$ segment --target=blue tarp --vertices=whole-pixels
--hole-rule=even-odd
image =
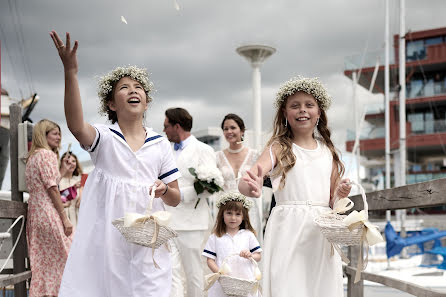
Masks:
[[[388,258],[392,257],[399,254],[403,248],[411,245],[423,243],[437,239],[442,237],[446,237],[446,232],[444,231],[441,232],[433,230],[430,230],[429,234],[414,235],[410,237],[403,238],[398,235],[395,231],[389,221],[385,226],[386,248],[386,253]]]

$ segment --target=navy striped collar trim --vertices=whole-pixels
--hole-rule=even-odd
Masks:
[[[154,135],[156,136],[148,137],[145,141],[145,143],[147,143],[151,141],[162,137],[161,135]]]
[[[111,131],[119,137],[124,141],[126,142],[124,135],[118,131],[111,128],[109,128],[110,130]],[[147,143],[151,141],[162,137],[161,135],[156,135],[146,138],[145,142],[143,143]]]
[[[118,136],[125,141],[126,141],[124,135],[117,131],[111,128],[109,128],[110,130]]]

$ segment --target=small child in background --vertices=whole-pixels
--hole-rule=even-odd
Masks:
[[[230,192],[222,195],[217,204],[219,210],[213,231],[208,240],[202,255],[207,257],[207,264],[211,271],[215,273],[219,271],[225,260],[231,271],[229,274],[234,277],[253,280],[254,278],[254,266],[250,259],[251,258],[258,262],[261,260],[261,249],[250,221],[248,212],[253,203],[243,195],[237,192]],[[226,297],[219,282],[215,282],[208,292],[208,297]],[[240,255],[236,257],[228,257],[234,254]],[[259,296],[256,293],[248,296]]]

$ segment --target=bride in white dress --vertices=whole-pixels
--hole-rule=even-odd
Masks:
[[[225,192],[232,191],[238,191],[238,184],[240,179],[255,163],[258,157],[258,152],[255,150],[244,146],[243,142],[245,127],[243,120],[237,114],[227,114],[223,120],[221,126],[226,140],[229,144],[229,147],[224,150],[216,152],[217,165],[220,170],[221,171],[225,181],[223,188]],[[256,232],[256,236],[262,246],[263,232],[261,216],[261,212],[262,208],[260,199],[248,198],[255,203],[249,212],[251,223]]]

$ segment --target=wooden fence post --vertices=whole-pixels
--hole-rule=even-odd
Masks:
[[[10,145],[11,191],[11,200],[16,201],[23,202],[23,193],[18,191],[18,124],[22,122],[22,108],[17,104],[11,104],[10,107]],[[13,255],[13,273],[17,274],[25,271],[26,245],[26,237],[25,228],[24,228],[19,241]],[[14,285],[14,297],[27,297],[26,285],[26,281],[24,281]],[[13,243],[17,239],[20,228],[20,224],[17,224],[13,229]]]
[[[354,282],[355,276],[355,274],[347,274],[348,281],[347,290],[347,297],[362,297],[364,296],[364,292],[363,281],[361,280],[355,284]],[[359,251],[360,247],[358,246],[350,246],[348,249],[348,257],[350,260],[350,264],[348,265],[356,268],[356,267],[358,263],[359,255]]]

